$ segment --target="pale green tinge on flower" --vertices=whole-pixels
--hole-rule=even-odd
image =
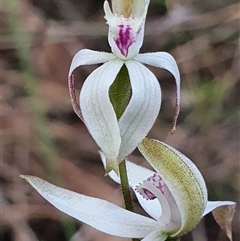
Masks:
[[[204,216],[212,211],[216,221],[219,225],[226,233],[231,241],[231,225],[236,204],[235,202],[227,201],[206,201],[207,196],[205,183],[200,173],[194,164],[184,155],[172,147],[164,143],[155,140],[145,139],[138,147],[147,160],[153,167],[157,173],[148,169],[127,161],[126,162],[127,170],[129,179],[129,183],[135,193],[140,204],[148,214],[158,221],[159,225],[159,230],[152,233],[146,238],[167,234],[172,237],[178,237],[191,230],[200,220]],[[157,174],[164,184],[161,191],[149,182],[150,178],[156,181]],[[168,215],[168,209],[163,199],[162,194],[164,195],[170,206],[171,217],[169,223],[163,223]],[[113,171],[108,174],[115,182],[120,183],[119,178]],[[156,199],[148,200],[143,196],[148,196],[150,191],[150,198],[155,194]],[[161,195],[160,199],[157,195]]]
[[[149,139],[145,138],[139,145],[138,147],[140,151],[153,168],[154,168],[164,181],[166,185],[172,194],[175,201],[178,207],[180,213],[181,219],[181,228],[175,233],[171,236],[175,236],[183,234],[191,230],[199,222],[201,218],[207,203],[207,191],[206,186],[201,174],[195,165],[184,155],[168,145],[163,143],[156,140]]]
[[[133,57],[133,56],[138,54],[143,42],[145,21],[148,7],[149,3],[149,0],[138,0],[118,1],[114,0],[116,1],[112,1],[112,12],[107,1],[104,2],[104,7],[105,17],[109,26],[108,41],[113,53],[119,58],[125,60]]]

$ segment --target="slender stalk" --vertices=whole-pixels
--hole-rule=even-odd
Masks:
[[[126,163],[124,159],[119,165],[119,170],[121,183],[123,198],[124,198],[125,208],[130,211],[134,211],[134,209],[132,199],[130,188],[128,180],[126,165]],[[139,241],[139,239],[135,239],[135,238],[131,240],[134,241]]]
[[[133,206],[131,194],[130,188],[127,175],[126,164],[125,160],[119,164],[119,170],[121,183],[123,198],[124,198],[125,208],[130,211],[133,211]]]

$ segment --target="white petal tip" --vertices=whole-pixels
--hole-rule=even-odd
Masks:
[[[28,182],[29,182],[28,176],[26,175],[19,175],[19,177],[23,179]]]

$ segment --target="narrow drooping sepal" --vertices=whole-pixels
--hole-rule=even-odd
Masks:
[[[164,69],[170,72],[174,77],[176,84],[176,103],[175,112],[174,114],[171,132],[172,135],[175,132],[177,120],[180,110],[180,75],[177,64],[174,58],[169,54],[165,52],[155,52],[157,53],[152,53],[138,54],[138,55],[134,57],[134,59],[144,64],[147,64],[156,67]]]
[[[78,67],[84,65],[89,65],[103,63],[115,58],[114,54],[109,53],[94,51],[87,49],[82,49],[76,53],[72,61],[68,75],[68,84],[70,96],[70,98],[73,109],[79,118],[83,121],[84,121],[82,114],[81,109],[77,100],[75,91],[75,87],[73,71]]]
[[[162,178],[169,190],[170,190],[179,210],[181,219],[181,227],[174,233],[170,233],[173,237],[181,235],[191,230],[200,220],[202,216],[206,206],[207,202],[207,191],[205,183],[201,174],[197,168],[188,158],[178,151],[172,147],[166,144],[156,140],[150,139],[145,138],[139,145],[138,147],[140,151],[149,163],[157,172]]]
[[[132,238],[142,238],[144,237],[158,228],[158,223],[152,219],[126,210],[104,200],[87,196],[73,192],[69,190],[56,186],[40,178],[32,176],[20,176],[24,179],[42,196],[49,202],[58,209],[63,212],[105,233],[121,237]]]
[[[136,61],[129,60],[125,64],[128,70],[131,84],[132,93],[130,101],[123,114],[119,120],[119,126],[121,138],[121,144],[118,159],[121,160],[125,159],[137,146],[140,141],[145,137],[152,127],[158,115],[160,109],[161,103],[161,91],[160,86],[156,78],[153,73],[140,63]]]
[[[205,210],[204,215],[212,211],[214,218],[223,231],[224,231],[229,239],[230,240],[232,241],[232,222],[236,207],[236,203],[235,202],[227,201],[209,201]]]
[[[85,81],[81,90],[80,95],[80,105],[85,123],[90,133],[106,157],[107,163],[106,167],[107,171],[114,170],[118,173],[118,155],[120,147],[121,142],[121,138],[116,115],[113,107],[110,101],[109,94],[109,89],[116,77],[123,64],[123,62],[117,59],[115,59],[104,64],[92,72]]]

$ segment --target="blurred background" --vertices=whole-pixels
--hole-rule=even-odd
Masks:
[[[107,40],[107,26],[104,19],[103,0],[17,0],[11,1],[3,0],[1,7],[1,59],[1,164],[0,181],[1,189],[0,196],[1,200],[0,237],[2,241],[113,241],[128,240],[104,234],[61,213],[49,204],[25,182],[19,178],[19,174],[36,175],[56,184],[84,194],[105,199],[120,205],[123,205],[119,186],[106,177],[98,154],[98,148],[81,121],[72,110],[67,87],[67,76],[72,57],[79,49],[86,48],[95,50],[110,51]],[[145,39],[141,52],[167,51],[174,56],[179,66],[181,75],[181,110],[176,133],[169,136],[175,101],[175,85],[172,76],[166,71],[150,67],[151,71],[156,75],[162,88],[163,96],[161,112],[149,136],[164,141],[178,149],[190,158],[198,167],[205,178],[209,193],[209,200],[231,200],[239,203],[240,132],[239,125],[240,76],[239,49],[240,5],[238,1],[232,0],[205,1],[187,0],[151,0],[146,24]],[[215,222],[213,216],[209,213],[192,232],[180,239],[184,241],[224,241],[228,239]],[[97,66],[83,66],[75,71],[76,88],[78,93],[84,80]],[[240,240],[239,204],[233,222],[233,240]],[[147,167],[147,163],[136,150],[128,159]],[[134,198],[136,212],[143,212]]]

